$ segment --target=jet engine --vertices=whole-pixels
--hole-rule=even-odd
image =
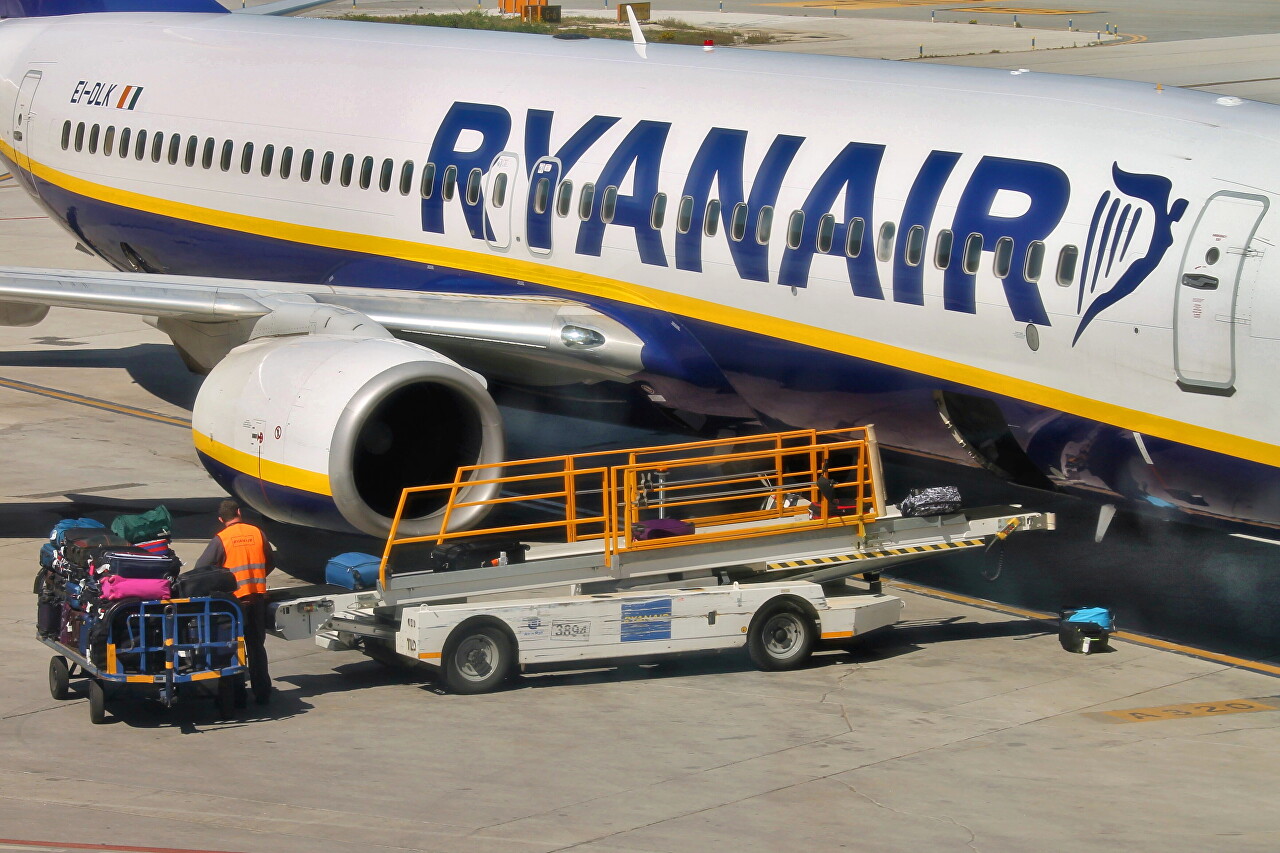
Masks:
[[[404,487],[452,481],[458,466],[500,461],[505,450],[501,416],[481,377],[429,348],[390,338],[324,334],[259,338],[235,348],[213,368],[200,389],[193,412],[194,441],[203,464],[224,489],[272,519],[293,523],[386,536]],[[438,530],[447,492],[421,495],[406,508],[399,535],[428,535]],[[480,511],[473,509],[452,514],[451,528],[479,522]],[[466,489],[469,501],[486,498],[497,486],[477,486]]]

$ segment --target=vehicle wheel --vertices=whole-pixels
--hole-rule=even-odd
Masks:
[[[748,639],[748,649],[751,659],[759,669],[766,671],[776,671],[794,668],[806,661],[811,653],[815,638],[815,628],[812,620],[795,604],[784,602],[769,607],[753,621]]]
[[[103,683],[98,678],[90,678],[88,691],[90,721],[94,724],[102,724],[105,720],[105,689]]]
[[[450,689],[459,694],[477,694],[487,692],[495,688],[504,680],[511,669],[513,661],[512,645],[505,634],[498,628],[492,625],[480,625],[461,629],[451,639],[444,659],[445,679]]]
[[[225,676],[218,679],[216,699],[219,718],[225,720],[234,718],[236,711],[236,677]]]
[[[50,658],[48,675],[50,694],[54,700],[63,700],[69,697],[69,669],[66,659],[59,654]]]

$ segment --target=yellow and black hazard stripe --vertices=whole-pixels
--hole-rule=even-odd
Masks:
[[[848,554],[768,563],[768,568],[772,570],[781,570],[830,566],[885,557],[919,554],[979,546],[986,543],[985,538],[973,538],[932,544],[868,550],[860,551]]]

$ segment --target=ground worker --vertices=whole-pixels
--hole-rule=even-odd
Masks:
[[[264,643],[266,626],[266,575],[274,567],[271,548],[264,531],[242,520],[239,503],[229,499],[221,502],[217,515],[224,528],[216,534],[196,563],[195,570],[219,567],[230,571],[236,579],[236,596],[244,616],[244,634],[250,679],[254,696],[258,704],[267,704],[272,691]]]

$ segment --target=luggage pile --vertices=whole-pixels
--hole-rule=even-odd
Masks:
[[[170,516],[163,506],[145,514],[117,518],[110,529],[90,517],[60,520],[50,533],[50,541],[42,546],[34,590],[38,596],[37,630],[39,637],[53,639],[90,657],[91,636],[102,634],[93,628],[110,622],[109,612],[117,603],[168,599],[182,563],[170,546]]]

